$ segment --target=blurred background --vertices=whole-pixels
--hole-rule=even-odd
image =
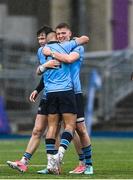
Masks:
[[[29,102],[29,96],[40,80],[35,74],[35,70],[37,65],[37,61],[36,54],[38,46],[36,38],[36,33],[39,28],[45,24],[47,24],[55,28],[59,23],[64,22],[69,24],[75,36],[85,34],[89,36],[90,40],[89,44],[85,46],[86,51],[85,58],[81,72],[81,77],[85,103],[86,118],[88,123],[88,128],[92,127],[92,131],[102,131],[106,130],[113,131],[133,131],[133,83],[130,79],[131,72],[133,71],[133,0],[0,0],[0,134],[7,133],[30,133],[33,127],[39,101],[33,104]]]

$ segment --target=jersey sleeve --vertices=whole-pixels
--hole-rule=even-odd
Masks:
[[[82,46],[78,46],[72,50],[72,52],[76,52],[80,55],[80,59],[81,61],[84,57],[84,47]]]
[[[75,48],[78,46],[77,42],[75,40],[72,40],[68,41],[64,43],[62,43],[62,45],[68,54]]]
[[[38,56],[38,60],[40,64],[44,64],[46,61],[46,57],[43,53],[43,48],[45,47],[40,47],[38,50],[38,54],[37,52]]]
[[[37,52],[37,59],[40,64],[40,58],[42,50],[42,47],[40,47]]]

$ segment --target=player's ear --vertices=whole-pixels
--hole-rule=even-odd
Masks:
[[[70,38],[72,36],[72,32],[70,30],[69,32]]]

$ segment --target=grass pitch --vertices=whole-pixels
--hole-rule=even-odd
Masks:
[[[13,169],[9,168],[6,164],[6,160],[15,160],[20,159],[23,154],[27,144],[28,140],[0,140],[0,179],[133,179],[133,139],[127,139],[129,138],[121,139],[123,138],[118,139],[104,138],[106,139],[100,138],[92,138],[93,155],[91,156],[93,157],[94,175],[70,175],[68,172],[74,168],[78,163],[78,158],[75,152],[73,145],[71,145],[65,155],[62,174],[58,176],[56,175],[40,175],[35,172],[46,167],[46,155],[44,151],[43,141],[39,148],[31,159],[28,171],[25,173],[21,173]]]

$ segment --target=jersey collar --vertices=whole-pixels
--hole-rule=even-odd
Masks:
[[[51,41],[46,44],[49,44],[60,43],[58,42],[60,41]]]

